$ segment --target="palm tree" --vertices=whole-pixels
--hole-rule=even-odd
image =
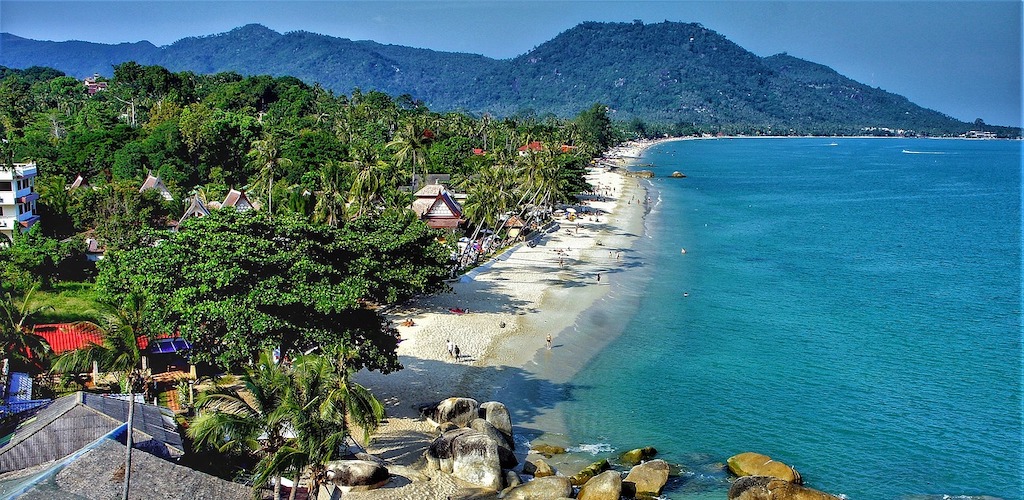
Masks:
[[[288,467],[280,467],[274,461],[275,456],[287,442],[286,434],[290,427],[288,410],[284,403],[291,384],[289,372],[284,366],[275,364],[270,353],[263,352],[255,366],[242,377],[243,387],[218,388],[199,396],[198,405],[198,416],[192,420],[187,432],[196,445],[211,447],[222,453],[233,451],[252,452],[261,459],[256,470],[256,476],[265,479],[254,484],[254,488],[260,488],[268,478],[273,478],[275,500],[280,500],[281,474]]]
[[[84,322],[80,324],[100,332],[102,340],[99,344],[91,342],[83,348],[66,352],[57,357],[50,371],[66,375],[90,372],[95,364],[102,372],[118,373],[124,392],[134,394],[141,388],[143,379],[141,364],[143,350],[139,345],[140,337],[151,337],[146,330],[145,315],[145,299],[137,295],[131,295],[122,306],[108,310],[99,323]]]
[[[350,381],[353,370],[349,367],[356,351],[334,348],[325,355],[300,356],[295,363],[291,386],[282,409],[290,416],[290,423],[296,434],[266,464],[264,471],[292,469],[300,478],[303,471],[308,471],[310,478],[309,496],[315,497],[321,485],[326,481],[327,473],[326,464],[340,457],[346,448],[345,444],[350,432],[349,421],[364,430],[364,441],[378,427],[384,416],[384,406],[364,387]],[[265,471],[256,477],[257,482],[265,481],[267,476]]]
[[[342,187],[344,174],[344,170],[332,161],[328,161],[320,171],[320,189],[316,197],[316,201],[313,211],[313,221],[337,227],[344,218],[346,198]]]
[[[407,122],[403,128],[386,147],[395,149],[395,160],[398,165],[403,165],[407,163],[411,166],[411,174],[413,178],[413,189],[417,188],[416,181],[417,166],[421,169],[424,179],[427,174],[427,152],[431,138],[425,129],[420,128],[411,122]]]
[[[42,306],[32,307],[32,296],[37,287],[31,287],[21,299],[16,299],[10,292],[6,292],[4,298],[0,302],[0,341],[5,353],[0,369],[13,362],[25,366],[31,366],[33,362],[42,360],[50,351],[50,347],[46,340],[40,336],[35,334],[31,327],[35,315],[50,306]]]
[[[256,168],[256,175],[253,183],[258,193],[262,193],[263,186],[267,186],[265,193],[268,201],[268,213],[273,216],[272,199],[273,185],[276,174],[283,168],[291,166],[292,161],[281,156],[281,141],[274,135],[265,135],[263,139],[254,141],[249,153],[250,163]]]

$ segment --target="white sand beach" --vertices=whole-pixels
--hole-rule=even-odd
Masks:
[[[403,339],[397,351],[404,370],[386,375],[363,371],[355,379],[369,388],[386,405],[388,420],[367,446],[367,450],[388,461],[394,473],[407,480],[394,480],[382,490],[347,494],[345,498],[476,498],[484,493],[456,484],[450,476],[420,470],[422,452],[437,433],[418,414],[418,406],[455,396],[502,401],[503,370],[523,367],[538,351],[546,348],[546,335],[552,335],[552,341],[608,290],[616,274],[607,272],[622,264],[622,251],[629,249],[642,232],[645,191],[634,177],[623,175],[622,167],[637,157],[656,141],[632,142],[611,151],[593,167],[587,177],[597,193],[584,202],[596,214],[582,216],[571,222],[564,217],[539,238],[535,247],[520,243],[452,283],[453,292],[422,298],[392,312],[390,318],[398,325],[410,318],[414,326],[397,326]],[[446,345],[450,339],[459,349],[460,359],[450,356]],[[461,314],[452,313],[452,309],[466,311]]]

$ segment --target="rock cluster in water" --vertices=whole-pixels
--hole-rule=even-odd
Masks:
[[[803,478],[793,467],[773,460],[769,457],[758,453],[747,452],[730,457],[727,462],[730,472],[740,477],[732,485],[728,493],[728,500],[840,500],[838,497],[803,486]]]
[[[481,403],[469,398],[449,398],[438,403],[421,408],[421,414],[438,429],[439,434],[424,453],[429,468],[448,473],[473,486],[497,492],[499,498],[514,500],[538,500],[574,498],[581,500],[618,500],[622,498],[651,499],[660,494],[673,473],[673,467],[664,460],[656,459],[657,451],[654,447],[637,448],[621,454],[616,462],[629,470],[615,470],[607,459],[596,461],[571,476],[560,475],[544,460],[566,452],[565,448],[537,443],[531,445],[531,451],[544,458],[527,459],[517,473],[519,462],[514,453],[515,447],[511,419],[507,407],[498,401]],[[728,470],[737,477],[728,493],[728,500],[840,500],[835,496],[804,486],[802,477],[794,468],[764,455],[748,452],[728,458]],[[524,483],[522,477],[533,478]]]

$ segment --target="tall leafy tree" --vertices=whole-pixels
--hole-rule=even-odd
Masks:
[[[309,223],[296,215],[285,213],[271,221],[268,215],[257,210],[244,213],[222,210],[205,217],[186,220],[175,233],[159,235],[160,243],[109,256],[101,262],[97,282],[103,293],[115,300],[131,293],[145,293],[158,307],[152,312],[165,331],[179,331],[195,345],[200,357],[230,367],[256,358],[261,351],[280,347],[287,354],[336,343],[346,345],[358,352],[360,366],[387,372],[399,368],[396,354],[397,334],[376,311],[366,306],[368,300],[377,301],[433,289],[448,274],[447,257],[434,249],[435,241],[425,237],[399,238],[395,236],[418,234],[419,221],[406,221],[407,231],[400,226],[347,225],[339,228]],[[377,249],[390,246],[372,243],[394,238],[396,270],[386,273],[368,264],[382,261]]]

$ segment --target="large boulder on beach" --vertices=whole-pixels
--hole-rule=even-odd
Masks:
[[[435,427],[439,427],[446,423],[450,422],[460,427],[465,427],[471,421],[477,417],[479,404],[476,400],[469,398],[452,397],[439,402],[435,405],[430,405],[422,409],[421,412]]]
[[[424,453],[427,462],[427,466],[431,469],[451,473],[453,469],[454,458],[453,453],[454,441],[463,435],[476,432],[471,429],[463,428],[458,428],[443,432],[430,444]]]
[[[491,438],[497,443],[501,466],[503,469],[512,469],[518,465],[518,461],[510,446],[508,437],[504,434],[488,421],[481,418],[473,419],[469,424],[469,428],[477,431]]]
[[[630,450],[621,454],[619,458],[620,463],[627,466],[632,466],[644,461],[652,459],[657,454],[657,450],[653,447],[646,447]]]
[[[621,475],[618,471],[608,470],[597,475],[586,482],[581,488],[577,496],[577,500],[619,500],[622,490],[622,480]]]
[[[595,476],[610,469],[610,465],[607,459],[603,459],[589,465],[576,474],[570,477],[570,482],[575,486],[581,486]]]
[[[515,450],[515,445],[513,435],[513,430],[510,413],[507,408],[503,403],[492,401],[483,403],[479,406],[478,416],[489,422],[506,436],[511,450]]]
[[[475,486],[499,491],[503,480],[501,462],[498,450],[498,442],[481,432],[467,428],[460,428],[443,433],[434,440],[425,452],[428,467],[446,472]]]
[[[794,468],[783,463],[775,461],[765,455],[751,452],[747,452],[730,457],[727,461],[730,472],[737,476],[769,476],[781,479],[797,484],[802,484],[802,479],[800,475]]]
[[[550,476],[548,477],[538,478],[506,491],[502,494],[501,498],[505,500],[555,500],[564,498],[568,498],[572,496],[572,485],[567,477],[559,476]]]
[[[389,481],[390,475],[387,468],[376,462],[365,460],[340,460],[327,463],[327,479],[345,493],[352,491],[364,491],[379,488]]]
[[[666,484],[670,474],[670,465],[664,460],[656,459],[634,466],[623,480],[623,490],[629,490],[632,496],[642,495],[653,496],[660,494],[661,490]]]
[[[840,500],[840,498],[820,491],[774,477],[768,476],[745,476],[737,479],[731,486],[727,495],[728,500]]]

